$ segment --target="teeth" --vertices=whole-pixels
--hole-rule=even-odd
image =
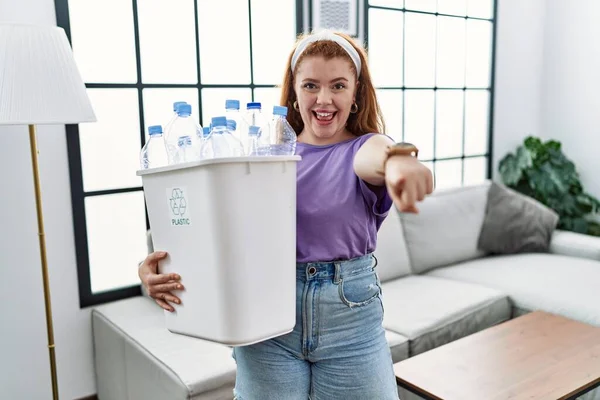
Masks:
[[[317,119],[325,121],[331,120],[333,117],[334,112],[315,112]]]

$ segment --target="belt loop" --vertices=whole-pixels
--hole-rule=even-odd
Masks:
[[[333,283],[337,285],[338,284],[341,282],[341,266],[339,262],[334,262],[334,264],[335,270]]]

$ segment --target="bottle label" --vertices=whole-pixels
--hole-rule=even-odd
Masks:
[[[190,205],[188,195],[187,187],[174,187],[166,189],[166,194],[169,212],[168,215],[170,219],[170,225],[176,227],[187,226],[191,226],[192,224]]]

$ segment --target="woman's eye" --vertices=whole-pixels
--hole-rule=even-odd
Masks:
[[[342,83],[338,83],[334,85],[334,89],[339,90],[346,88],[344,87],[346,86]]]
[[[317,86],[313,83],[305,83],[304,86],[304,88],[311,90],[311,89],[315,89],[316,87]]]

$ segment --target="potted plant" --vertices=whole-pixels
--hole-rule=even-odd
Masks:
[[[518,147],[515,153],[509,153],[499,162],[499,171],[503,182],[506,186],[535,199],[556,211],[560,216],[557,228],[591,235],[600,236],[600,224],[598,218],[600,211],[600,201],[584,191],[574,164],[562,152],[560,142],[553,140],[543,142],[538,138],[530,136],[524,140],[524,144]]]

